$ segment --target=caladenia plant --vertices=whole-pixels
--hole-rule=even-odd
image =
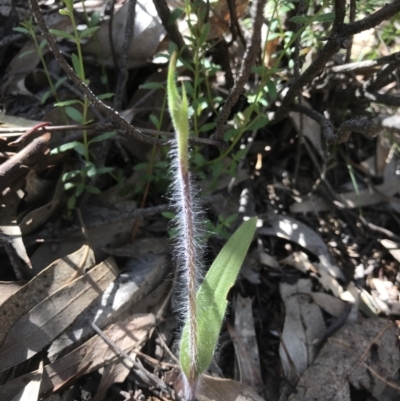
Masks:
[[[256,228],[257,218],[253,218],[244,222],[228,241],[217,257],[200,284],[202,271],[201,254],[200,210],[196,202],[196,196],[190,179],[188,145],[189,131],[188,102],[184,87],[182,85],[182,96],[179,95],[175,82],[175,70],[177,58],[177,53],[173,52],[170,58],[167,87],[168,97],[168,104],[176,135],[176,142],[173,147],[172,156],[173,190],[172,197],[176,210],[177,227],[176,246],[176,256],[184,283],[184,291],[182,295],[184,324],[180,342],[180,362],[184,383],[184,396],[186,400],[192,400],[195,396],[196,388],[201,375],[208,367],[212,360],[217,344],[219,334],[227,306],[227,296],[236,279],[253,237]]]

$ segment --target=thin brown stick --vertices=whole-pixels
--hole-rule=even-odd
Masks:
[[[329,145],[344,143],[348,141],[351,133],[360,133],[372,138],[376,136],[385,129],[392,131],[400,131],[400,118],[397,116],[386,116],[384,115],[376,117],[372,119],[354,119],[348,120],[341,125],[336,133],[335,133],[331,122],[320,113],[306,106],[295,104],[297,105],[291,105],[290,109],[297,112],[304,114],[311,118],[320,124],[324,136]]]
[[[249,78],[251,70],[254,64],[261,45],[261,29],[263,21],[263,11],[266,0],[255,0],[251,9],[251,13],[253,20],[253,33],[250,40],[247,45],[242,65],[233,87],[230,92],[224,104],[220,113],[217,118],[217,123],[215,138],[220,141],[223,141],[224,133],[224,126],[234,105],[235,105],[240,95],[244,90],[244,86],[247,82]]]
[[[152,144],[160,144],[159,140],[146,135],[130,124],[117,112],[97,98],[87,85],[82,81],[66,61],[64,57],[61,53],[54,38],[50,33],[45,21],[41,13],[37,0],[30,0],[31,7],[34,15],[43,35],[47,42],[52,53],[68,76],[86,96],[93,105],[101,112],[108,116],[117,126],[128,134],[133,136],[142,141]]]
[[[27,167],[32,167],[41,159],[42,159],[45,152],[48,148],[48,144],[51,137],[50,133],[46,133],[35,139],[19,152],[5,162],[0,165],[0,192],[4,190],[8,187],[12,187],[14,183],[26,175],[29,170]]]
[[[184,40],[175,22],[171,23],[170,19],[171,17],[171,13],[165,0],[153,0],[154,5],[161,20],[165,29],[169,35],[171,41],[176,44],[182,57],[188,60],[193,60],[193,55],[185,44]]]
[[[134,31],[135,19],[135,11],[137,0],[129,0],[128,7],[124,41],[122,48],[122,52],[119,65],[120,65],[119,75],[114,97],[113,106],[115,110],[119,111],[121,110],[124,92],[128,78],[128,64],[129,50],[131,43]]]

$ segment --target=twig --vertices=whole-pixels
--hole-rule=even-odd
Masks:
[[[349,22],[352,23],[355,21],[356,13],[356,0],[350,0],[350,1]],[[348,48],[346,50],[346,57],[345,62],[348,63],[349,63],[351,59],[351,55],[353,42],[353,38],[350,38],[350,44]]]
[[[350,36],[376,26],[383,21],[389,18],[400,11],[400,0],[395,0],[393,3],[386,5],[379,10],[359,21],[347,24],[343,23],[345,15],[346,5],[345,0],[335,1],[335,18],[332,29],[332,32],[327,42],[321,51],[319,55],[299,78],[293,82],[285,96],[280,107],[275,115],[274,121],[277,122],[283,119],[286,115],[290,106],[298,92],[323,70],[327,62],[331,60],[332,56],[342,48],[348,48],[351,44]]]
[[[178,399],[172,389],[168,387],[165,383],[156,376],[147,371],[144,367],[123,350],[104,334],[100,328],[96,324],[92,322],[91,326],[102,339],[117,355],[122,356],[128,360],[133,364],[134,368],[141,372],[150,384],[160,388],[160,389],[168,394],[174,400]]]
[[[319,53],[319,55],[303,73],[292,83],[283,100],[281,106],[277,111],[274,118],[274,122],[279,122],[285,117],[288,112],[289,107],[298,93],[301,91],[304,86],[311,82],[313,78],[319,74],[323,70],[325,66],[331,59],[333,55],[348,44],[344,37],[339,32],[340,28],[342,27],[345,15],[345,0],[341,0],[339,1],[335,1],[335,19],[333,24],[331,36],[329,37],[327,42]]]
[[[294,44],[294,51],[293,55],[294,65],[294,75],[297,80],[300,75],[300,58],[299,60],[300,44],[301,36],[299,36],[296,40]],[[305,7],[304,0],[299,0],[298,6],[297,7],[297,11],[296,15],[299,16],[303,15],[305,11]],[[296,24],[296,31],[299,31],[301,27],[301,24]]]
[[[320,113],[306,106],[298,104],[294,104],[290,106],[291,111],[292,110],[308,116],[320,124],[322,132],[327,142],[330,143],[336,139],[336,136],[334,132],[334,129],[331,122],[327,119]]]
[[[380,103],[389,106],[399,107],[400,105],[400,97],[394,96],[392,95],[382,94],[375,92],[364,92],[364,96],[368,99],[374,102]]]
[[[352,132],[364,134],[369,137],[374,137],[376,136],[385,129],[392,131],[400,131],[400,120],[398,116],[386,116],[384,115],[376,117],[372,119],[352,119],[345,122],[341,125],[336,133],[335,133],[331,122],[322,115],[314,110],[302,105],[291,105],[290,109],[306,115],[320,124],[324,136],[329,145],[338,144],[347,142]]]
[[[111,0],[111,3],[109,9],[110,14],[110,18],[108,28],[108,32],[109,42],[113,59],[114,69],[116,70],[118,65],[117,60],[117,58],[113,36],[113,32],[114,14],[115,4],[116,0]]]
[[[343,72],[353,72],[357,70],[368,68],[391,63],[400,62],[400,52],[396,52],[390,55],[382,57],[375,60],[367,60],[359,62],[350,63],[342,65],[331,67],[331,71],[336,73]],[[393,64],[397,68],[399,64]]]
[[[122,48],[122,52],[120,60],[120,69],[113,104],[114,109],[117,111],[121,111],[123,96],[124,92],[128,78],[128,64],[129,50],[134,32],[136,0],[129,0],[128,7],[124,40]]]
[[[89,131],[89,136],[95,137],[98,133],[115,129],[114,125],[107,123],[105,124],[99,123],[82,126],[78,124],[55,126],[47,126],[34,131],[40,134],[45,132],[72,131],[80,131],[84,129]],[[188,142],[192,145],[209,145],[219,147],[221,142],[207,138],[191,137]],[[0,128],[0,135],[3,134],[6,137],[10,137],[19,136],[27,131],[27,127],[22,127],[20,128]],[[175,138],[175,134],[171,132],[161,131],[144,128],[137,128],[142,132],[148,135],[159,136],[165,136],[169,138]],[[53,147],[61,145],[59,144],[67,143],[81,137],[83,133],[76,133],[71,136],[64,138],[51,144]],[[166,140],[160,143],[163,145],[170,145],[170,140]],[[125,132],[120,132],[122,136]]]
[[[350,36],[375,27],[384,21],[390,18],[400,11],[400,0],[396,0],[389,4],[385,4],[382,8],[377,11],[358,21],[346,24],[343,24],[342,28],[340,33],[345,36]]]
[[[263,13],[264,5],[266,0],[255,0],[252,6],[251,13],[253,20],[253,33],[251,38],[247,45],[246,50],[240,71],[230,92],[224,104],[220,113],[217,118],[217,124],[215,138],[220,141],[223,141],[224,133],[224,125],[228,118],[232,108],[236,103],[240,95],[244,90],[244,86],[247,82],[252,68],[254,64],[261,45],[261,29],[263,21]]]
[[[165,29],[169,35],[171,41],[176,44],[182,57],[188,60],[193,60],[193,55],[185,44],[182,36],[175,22],[171,23],[171,13],[165,0],[153,0],[154,5],[161,20]]]
[[[45,133],[31,142],[24,148],[14,156],[9,159],[0,165],[0,192],[11,186],[16,181],[25,176],[29,170],[27,167],[33,167],[39,160],[43,158],[43,155],[47,148],[51,137],[50,133]]]
[[[366,84],[366,87],[368,91],[376,91],[380,89],[388,83],[388,79],[391,74],[397,69],[400,68],[400,60],[397,60],[397,62],[394,62],[387,65],[383,67],[380,71],[375,74],[371,81]]]
[[[66,61],[64,57],[61,53],[52,35],[51,35],[42,15],[37,0],[30,0],[31,8],[45,39],[46,39],[52,53],[68,76],[87,97],[92,104],[100,111],[108,116],[120,129],[124,130],[127,134],[132,135],[142,141],[152,144],[159,144],[161,141],[144,134],[125,120],[121,115],[110,107],[109,107],[96,97],[90,89],[78,76]]]
[[[235,1],[233,0],[226,0],[229,11],[230,17],[230,28],[232,36],[232,39],[228,46],[233,43],[236,39],[236,36],[239,36],[241,42],[244,47],[246,46],[246,42],[240,27],[237,16],[235,6]]]

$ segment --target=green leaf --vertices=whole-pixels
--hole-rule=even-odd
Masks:
[[[314,18],[313,17],[313,21],[324,22],[333,22],[335,18],[335,13],[331,12],[329,13],[319,15]]]
[[[58,79],[54,86],[55,88],[56,89],[65,82],[68,78],[69,77],[63,77],[59,79]]]
[[[181,8],[176,8],[171,12],[168,22],[169,26],[170,25],[174,24],[177,19],[184,13],[184,10]]]
[[[85,188],[85,186],[83,182],[82,183],[78,183],[76,187],[75,196],[78,198],[83,192]]]
[[[53,149],[52,148],[51,154],[57,154],[63,152],[65,152],[72,149],[76,149],[78,147],[83,146],[83,144],[77,141],[73,141],[59,146]]]
[[[255,217],[243,223],[227,242],[217,257],[212,265],[199,289],[196,297],[197,309],[197,342],[198,346],[197,353],[196,369],[198,375],[204,372],[208,367],[212,360],[227,307],[227,296],[230,289],[234,284],[255,233],[257,222],[257,218]],[[182,369],[186,375],[189,375],[190,360],[189,337],[189,327],[187,321],[184,327],[180,344],[180,362]]]
[[[93,186],[87,185],[85,188],[87,191],[93,194],[101,194],[101,192],[98,188]]]
[[[227,142],[234,137],[238,133],[238,129],[234,128],[232,128],[225,132],[224,137],[224,141]]]
[[[92,163],[88,163],[86,167],[86,173],[87,177],[91,178],[97,175],[97,170],[96,166]]]
[[[158,125],[159,121],[157,117],[158,116],[153,115],[155,114],[150,114],[149,117],[150,120],[157,129],[158,127]]]
[[[133,168],[134,171],[140,171],[146,169],[148,167],[148,163],[144,162],[140,163],[137,163]]]
[[[141,89],[163,89],[166,87],[162,84],[157,82],[149,82],[140,86]]]
[[[172,219],[171,220],[175,218],[175,214],[171,212],[165,211],[161,213],[162,216],[168,219]]]
[[[81,32],[80,32],[79,36],[81,39],[89,36],[96,32],[100,27],[98,26],[93,26],[91,27],[86,29]]]
[[[27,34],[29,35],[30,33],[31,32],[27,29],[23,27],[14,27],[13,30],[17,32]]]
[[[272,100],[275,100],[277,96],[277,91],[275,83],[271,80],[268,80],[266,83],[267,91],[269,95]]]
[[[96,96],[99,97],[97,98],[101,100],[108,99],[114,96],[114,93],[106,93]]]
[[[68,200],[67,206],[70,210],[74,208],[76,203],[77,198],[75,196],[71,196]]]
[[[36,52],[33,50],[29,50],[27,51],[26,51],[20,54],[18,58],[22,58],[30,54],[31,54]]]
[[[106,174],[111,172],[115,169],[112,167],[99,167],[101,168],[97,168],[97,175],[104,174]]]
[[[85,157],[86,155],[86,150],[84,145],[83,144],[78,142],[74,147],[73,149],[78,153]]]
[[[210,25],[211,24],[207,23],[202,27],[202,31],[199,38],[199,42],[198,46],[201,47],[203,46],[207,39],[210,29]]]
[[[264,127],[269,121],[269,120],[268,116],[264,115],[262,115],[252,121],[246,128],[246,130],[253,131],[253,130],[257,130]]]
[[[60,15],[68,16],[70,15],[68,10],[66,9],[60,9],[59,12]]]
[[[83,117],[81,112],[76,109],[72,107],[66,106],[68,107],[65,107],[66,114],[73,120],[79,123],[82,123],[83,121]]]
[[[97,136],[90,140],[88,143],[89,144],[95,143],[102,142],[115,137],[116,135],[116,131],[111,131],[113,132],[107,132]]]
[[[212,177],[215,178],[219,177],[222,172],[224,165],[222,160],[218,160],[214,162],[213,163],[211,169],[212,173]]]
[[[68,39],[75,40],[74,36],[70,33],[64,31],[53,29],[49,29],[50,33],[51,33],[56,36]]]
[[[79,175],[80,173],[80,171],[78,170],[72,170],[74,171],[70,171],[63,174],[61,179],[63,183],[64,182],[69,181],[71,179]]]
[[[42,52],[43,48],[47,45],[47,40],[45,39],[43,39],[39,45],[39,48]]]
[[[98,25],[98,24],[100,20],[100,16],[101,18],[100,12],[96,11],[94,11],[90,19],[90,26],[92,27]]]
[[[71,57],[71,59],[73,66],[74,70],[79,77],[81,77],[81,67],[80,62],[78,57],[74,52]]]
[[[68,182],[64,184],[64,190],[66,190],[66,191],[70,189],[75,187],[76,185],[77,184],[70,182]]]
[[[81,104],[81,101],[77,100],[70,100],[66,101],[60,102],[54,104],[54,107],[63,107],[68,106],[73,104],[77,104],[77,103]]]
[[[188,169],[188,148],[189,126],[188,103],[184,85],[182,85],[182,97],[179,96],[175,81],[175,71],[177,59],[177,52],[171,53],[167,82],[168,105],[174,127],[177,134],[178,154],[182,168],[187,171]]]
[[[300,16],[295,16],[290,19],[290,22],[301,24],[305,24],[309,23],[310,19],[309,17],[302,15],[298,15]]]
[[[52,92],[50,88],[49,90],[48,90],[42,95],[41,100],[42,101],[40,101],[42,105],[45,104]]]

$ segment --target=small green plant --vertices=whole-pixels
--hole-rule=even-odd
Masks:
[[[25,52],[20,55],[21,58],[27,56],[33,52],[36,52],[40,60],[44,70],[50,89],[44,93],[41,99],[41,104],[44,104],[48,99],[51,94],[58,102],[59,100],[56,89],[66,81],[66,77],[59,78],[56,83],[53,83],[46,63],[44,59],[43,50],[47,44],[47,42],[44,38],[39,44],[36,34],[36,28],[33,23],[32,18],[29,18],[29,20],[21,22],[20,26],[14,28],[14,31],[26,34],[30,36],[34,42],[35,50],[30,50]]]
[[[65,190],[73,190],[68,200],[67,206],[70,211],[74,208],[77,200],[85,190],[94,194],[99,194],[100,190],[92,185],[88,185],[88,179],[92,178],[98,175],[112,172],[114,168],[108,167],[96,167],[91,160],[89,148],[91,144],[108,140],[112,138],[116,135],[116,131],[107,132],[89,140],[87,130],[83,128],[83,142],[75,141],[62,145],[52,150],[52,154],[73,150],[77,152],[83,159],[83,165],[76,169],[65,173],[62,178]],[[73,0],[62,0],[66,8],[59,11],[62,15],[68,16],[70,19],[73,33],[51,29],[50,32],[54,35],[66,39],[72,40],[76,44],[77,54],[73,53],[71,57],[72,65],[74,70],[81,80],[87,84],[89,83],[86,78],[81,47],[81,41],[95,33],[100,28],[97,26],[90,26],[82,31],[78,31],[77,25],[75,19],[73,9],[74,4]],[[83,101],[79,100],[69,100],[56,103],[55,107],[62,107],[69,118],[78,123],[84,126],[91,122],[88,120],[89,100],[85,95]],[[112,97],[112,94],[106,93],[97,97],[100,99],[106,99]]]
[[[246,221],[231,237],[214,262],[201,284],[199,285],[202,270],[201,257],[201,248],[199,230],[198,209],[189,171],[189,158],[188,149],[189,125],[188,102],[184,86],[182,84],[182,96],[179,95],[175,82],[174,76],[177,57],[177,53],[173,52],[171,56],[167,82],[168,102],[169,109],[176,134],[176,149],[172,151],[173,187],[173,201],[177,211],[177,233],[176,238],[178,263],[182,271],[182,275],[185,281],[184,307],[185,313],[185,322],[180,343],[180,363],[183,374],[185,399],[192,400],[195,396],[196,388],[201,375],[208,367],[213,357],[218,340],[220,330],[227,306],[227,296],[229,289],[233,286],[251,242],[256,228],[256,218]]]

